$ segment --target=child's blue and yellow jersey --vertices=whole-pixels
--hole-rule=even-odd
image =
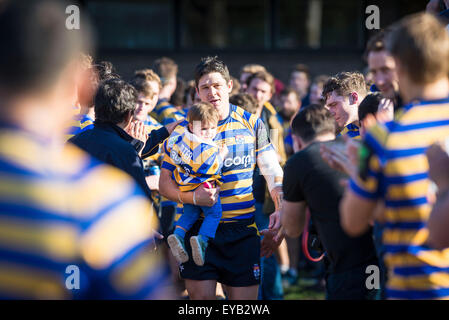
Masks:
[[[155,297],[162,293],[161,288],[171,281],[170,272],[163,257],[152,249],[154,245],[153,236],[158,224],[149,202],[141,190],[128,175],[113,167],[99,162],[70,143],[57,153],[47,142],[33,134],[23,132],[16,128],[1,126],[0,131],[0,299],[71,299],[75,298],[90,299],[139,299]],[[76,284],[75,276],[79,274],[79,289],[68,289],[65,283]]]
[[[345,135],[352,139],[360,140],[361,138],[359,128],[358,126],[352,123],[344,127],[343,130],[336,136],[345,136]]]
[[[430,181],[428,177],[428,163],[425,152],[429,146],[440,139],[449,136],[449,98],[440,100],[427,101],[411,104],[396,112],[394,121],[383,124],[378,124],[367,132],[360,155],[359,178],[350,182],[350,189],[361,198],[375,201],[382,199],[385,205],[383,232],[382,241],[385,251],[384,261],[389,271],[389,277],[387,285],[387,294],[388,298],[409,299],[449,298],[449,249],[438,251],[427,246],[428,230],[426,226],[432,207],[428,200]]]
[[[72,125],[69,129],[67,134],[65,135],[66,141],[78,134],[87,130],[93,129],[94,125],[94,119],[93,119],[86,114],[78,114],[74,117]]]
[[[190,191],[195,189],[203,183],[209,181],[214,181],[219,182],[221,169],[223,164],[223,160],[220,156],[218,146],[214,143],[209,143],[190,132],[186,127],[182,127],[186,130],[181,134],[176,133],[169,138],[165,147],[167,156],[164,160],[171,165],[176,167],[173,172],[173,176],[181,191]]]
[[[257,156],[261,153],[270,150],[274,150],[262,121],[256,116],[245,111],[241,108],[234,105],[230,105],[230,112],[227,118],[219,121],[218,126],[218,133],[214,140],[217,145],[226,145],[229,152],[223,162],[220,192],[220,196],[222,207],[222,221],[229,221],[239,219],[253,218],[255,209],[254,204],[255,203],[252,191],[253,179],[253,172],[255,167]],[[183,134],[188,121],[184,121],[174,129],[175,134]],[[164,156],[164,160],[162,167],[174,172],[176,167],[165,160],[169,156]],[[167,153],[167,139],[164,145],[164,152]]]
[[[163,125],[167,125],[168,124],[182,119],[186,117],[186,116],[182,111],[177,109],[176,107],[172,105],[165,99],[160,99],[157,104],[153,110],[150,114],[153,117],[160,123]]]

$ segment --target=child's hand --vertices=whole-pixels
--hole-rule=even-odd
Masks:
[[[223,159],[227,156],[229,151],[227,146],[225,145],[221,145],[219,148],[219,153],[222,159]]]

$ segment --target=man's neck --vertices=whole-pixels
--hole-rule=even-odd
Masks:
[[[229,102],[227,102],[224,106],[220,108],[219,112],[220,118],[220,120],[224,120],[225,119],[229,116],[230,110]]]
[[[409,83],[406,88],[402,91],[402,95],[405,104],[410,103],[415,100],[434,100],[447,98],[449,95],[449,78],[442,78],[432,83],[425,85],[417,85],[413,83]]]
[[[332,141],[333,140],[336,138],[335,134],[331,133],[326,133],[316,137],[312,140],[306,143],[303,143],[302,149],[300,150],[304,149],[313,143],[320,142]]]
[[[81,105],[80,109],[80,113],[81,115],[85,114],[86,115],[92,119],[95,119],[95,111],[93,106],[83,106]]]

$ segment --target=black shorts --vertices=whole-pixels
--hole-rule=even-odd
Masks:
[[[205,261],[204,266],[198,266],[193,262],[189,238],[197,234],[203,220],[197,221],[186,235],[185,240],[186,249],[189,255],[189,261],[180,265],[180,274],[183,279],[200,280],[216,280],[223,284],[234,287],[244,287],[258,285],[260,281],[261,270],[260,265],[260,237],[254,219],[242,219],[235,222],[224,223],[220,223],[216,232],[215,238],[209,240],[209,244],[206,250]]]
[[[176,206],[172,205],[166,205],[160,207],[160,231],[166,240],[168,236],[173,233],[175,225],[176,210]]]

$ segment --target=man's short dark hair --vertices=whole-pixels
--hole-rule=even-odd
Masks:
[[[256,113],[258,107],[258,103],[256,99],[251,95],[247,93],[240,92],[231,96],[229,100],[231,104],[238,106],[242,108],[248,112],[254,114]]]
[[[363,57],[366,62],[370,53],[371,52],[377,52],[384,51],[386,50],[385,43],[385,37],[387,33],[387,30],[381,30],[375,34],[368,40],[365,51]]]
[[[368,114],[372,114],[374,115],[377,113],[380,102],[383,98],[382,94],[379,92],[375,92],[369,94],[363,99],[358,108],[358,115],[359,121],[362,121]]]
[[[90,41],[88,20],[83,21],[83,27],[78,30],[67,30],[65,9],[68,4],[64,1],[38,0],[29,1],[1,1],[0,6],[0,42],[2,46],[0,53],[0,86],[5,94],[15,95],[30,91],[37,91],[48,88],[57,78],[70,61],[78,58],[81,51],[88,52]]]
[[[216,72],[221,74],[227,83],[231,79],[229,71],[226,65],[223,61],[219,60],[217,56],[213,57],[207,56],[209,57],[202,58],[200,62],[196,67],[194,72],[194,76],[196,87],[198,87],[198,84],[201,77],[207,74],[214,73]]]
[[[131,84],[119,79],[111,79],[103,82],[98,89],[95,98],[95,114],[96,120],[116,124],[120,123],[126,120],[129,115],[134,113],[136,106],[137,97],[138,97],[136,89]]]
[[[327,109],[320,105],[316,104],[311,104],[311,105],[301,108],[292,121],[292,133],[295,135],[300,137],[306,143],[311,141],[320,135],[327,133],[335,133],[336,129],[336,124],[334,119],[331,113]]]

